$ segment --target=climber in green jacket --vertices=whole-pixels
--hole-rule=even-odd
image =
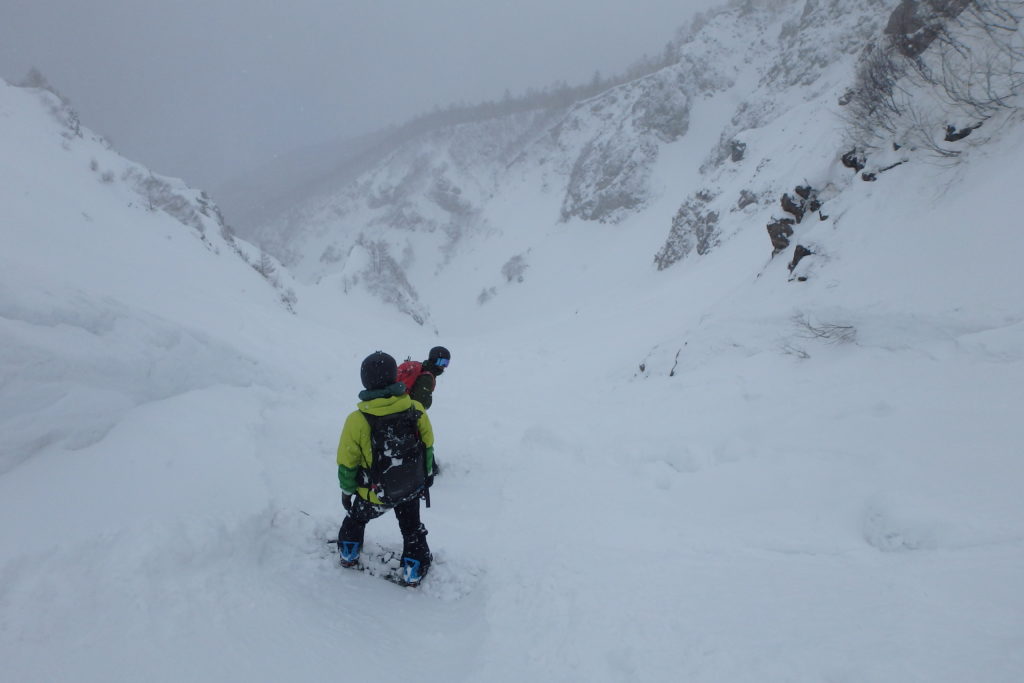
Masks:
[[[346,417],[337,452],[338,477],[347,514],[339,531],[338,542],[343,567],[357,566],[367,522],[394,509],[403,537],[402,580],[411,585],[418,584],[426,574],[432,559],[426,540],[427,531],[420,519],[420,500],[432,483],[434,434],[423,405],[407,396],[405,385],[397,381],[397,364],[392,356],[379,351],[367,357],[361,365],[361,378],[365,390],[359,393],[358,409]]]

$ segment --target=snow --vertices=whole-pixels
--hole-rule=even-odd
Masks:
[[[0,197],[5,245],[0,253],[0,651],[3,681],[313,681],[368,677],[385,681],[1018,681],[1024,679],[1024,302],[1023,239],[1016,208],[1024,127],[1010,122],[996,144],[975,148],[952,169],[917,159],[865,184],[829,155],[842,133],[818,100],[795,107],[788,118],[745,133],[749,165],[721,178],[723,196],[735,196],[750,178],[780,194],[799,182],[836,186],[823,221],[804,221],[793,237],[816,251],[800,266],[808,281],[792,281],[783,255],[772,259],[764,228],[775,203],[727,215],[722,248],[657,274],[650,262],[675,208],[668,196],[620,226],[557,222],[557,205],[536,169],[488,206],[493,233],[471,242],[422,292],[436,327],[424,328],[332,277],[299,289],[295,315],[281,305],[277,293],[211,231],[203,238],[165,213],[147,210],[124,182],[103,183],[89,166],[123,169],[131,165],[89,135],[68,139],[34,92],[0,86]],[[415,591],[339,568],[330,545],[343,516],[334,460],[339,430],[357,400],[359,361],[375,349],[419,359],[438,342],[454,353],[430,412],[443,471],[423,515],[437,560],[431,576]],[[696,176],[695,138],[685,137],[660,158],[656,187]],[[400,544],[397,525],[390,514],[368,525],[367,541]],[[500,282],[501,264],[529,250],[524,283]],[[696,106],[691,131],[712,131],[722,108]],[[475,296],[488,283],[499,293],[482,307]],[[799,131],[800,151],[786,135],[786,126]]]

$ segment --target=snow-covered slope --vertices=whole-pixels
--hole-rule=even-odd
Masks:
[[[879,36],[890,14],[873,3],[744,3],[708,18],[700,40],[740,59],[716,72],[714,92],[686,98],[687,131],[644,157],[644,201],[604,222],[563,215],[576,157],[554,154],[576,131],[542,127],[498,175],[470,149],[456,160],[446,143],[422,153],[429,180],[474,177],[460,196],[473,205],[473,227],[447,252],[402,262],[398,238],[444,244],[446,219],[435,213],[435,231],[366,232],[365,242],[383,241],[427,315],[422,326],[362,287],[361,247],[332,266],[319,264],[320,240],[342,239],[314,220],[300,274],[294,314],[209,223],[203,234],[143,201],[121,171],[130,166],[86,133],[66,135],[33,92],[0,88],[1,204],[6,246],[0,253],[0,435],[0,654],[5,678],[20,681],[194,680],[305,681],[368,676],[389,681],[1019,681],[1024,675],[1024,424],[1024,278],[1015,186],[1024,172],[1024,126],[1013,112],[962,143],[954,166],[916,149],[865,149],[872,183],[839,160],[853,142],[836,104],[854,81],[859,51],[844,35]],[[430,412],[443,468],[424,516],[437,563],[416,592],[339,568],[328,543],[343,517],[333,465],[338,430],[357,399],[359,361],[375,348],[418,358],[438,342],[454,351]],[[603,97],[566,115],[598,141],[647,134],[615,116]],[[369,193],[398,183],[415,154],[410,146],[373,174]],[[369,543],[398,544],[396,521],[387,515],[368,526]],[[788,216],[792,232],[775,257],[766,226]],[[632,107],[665,76],[615,90]],[[762,60],[751,34],[784,46]],[[779,202],[784,192],[805,210],[801,222]],[[679,237],[661,271],[654,258]],[[391,204],[352,210],[382,216]],[[798,244],[812,253],[790,268]],[[813,189],[815,211],[795,188]]]
[[[121,158],[79,123],[70,108],[49,92],[1,85],[4,162],[0,192],[4,229],[2,306],[6,405],[0,418],[5,436],[0,471],[6,471],[48,447],[84,448],[101,440],[126,412],[139,405],[214,385],[247,386],[259,375],[259,354],[252,350],[242,353],[224,335],[237,333],[238,321],[284,312],[279,293],[242,259],[253,248],[235,240],[225,231],[215,206],[201,193]]]

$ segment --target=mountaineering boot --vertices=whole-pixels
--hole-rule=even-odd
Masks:
[[[340,557],[341,566],[348,568],[354,567],[358,562],[360,554],[360,543],[356,541],[339,541]]]
[[[429,566],[424,567],[419,560],[407,557],[402,557],[402,568],[401,579],[404,584],[410,586],[417,586],[422,580],[426,574],[426,571]]]

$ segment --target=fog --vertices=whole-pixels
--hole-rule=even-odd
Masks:
[[[376,3],[335,0],[183,0],[160,2],[153,0],[0,0],[0,76],[11,82],[20,82],[30,68],[37,67],[54,87],[71,100],[87,126],[109,138],[120,152],[160,173],[182,177],[194,186],[215,187],[287,151],[329,140],[350,137],[404,121],[439,106],[495,99],[562,80],[574,85],[622,71],[645,54],[656,55],[696,11],[720,4],[723,0],[617,0],[603,3],[592,0],[385,0]]]

